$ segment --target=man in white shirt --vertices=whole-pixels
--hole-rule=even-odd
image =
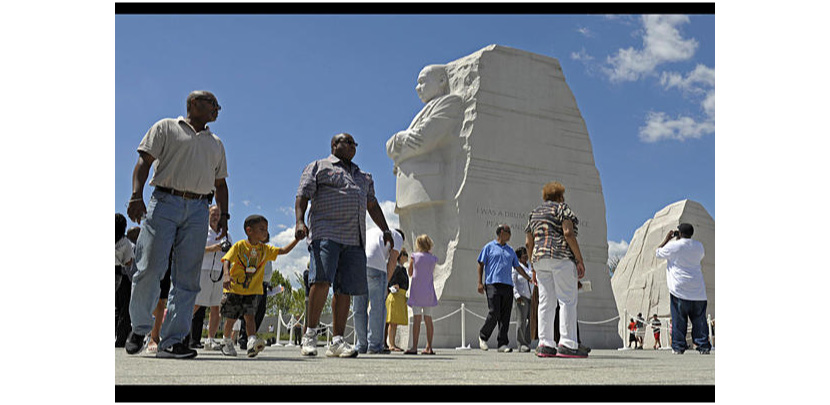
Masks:
[[[403,232],[398,229],[392,232],[393,246],[384,243],[382,231],[376,227],[366,231],[366,246],[368,294],[353,296],[353,304],[355,331],[357,335],[357,343],[355,347],[358,353],[380,354],[390,352],[384,349],[384,334],[386,315],[386,300],[387,286],[389,279],[393,273],[404,241]]]
[[[671,341],[673,353],[682,355],[688,347],[686,342],[687,320],[691,320],[692,328],[692,337],[698,351],[702,354],[709,354],[711,347],[708,337],[708,329],[706,317],[707,300],[703,275],[701,269],[701,261],[704,256],[704,249],[702,244],[698,241],[691,239],[694,229],[692,225],[687,223],[681,223],[676,230],[671,230],[656,251],[656,256],[663,259],[667,259],[667,281],[671,302],[670,306],[672,322]]]

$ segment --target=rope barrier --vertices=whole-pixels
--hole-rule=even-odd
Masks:
[[[456,349],[469,349],[470,345],[463,342],[466,340],[464,315],[468,313],[482,320],[486,320],[486,317],[476,313],[469,309],[462,303],[460,308],[453,311],[439,318],[434,319],[433,322],[437,322],[445,320],[461,312],[462,331],[462,345]],[[279,343],[280,337],[280,326],[284,326],[289,329],[289,343],[285,346],[294,346],[293,342],[294,334],[294,326],[301,323],[306,314],[303,314],[298,320],[291,317],[287,324],[282,317],[281,309],[277,317],[278,317],[277,345],[282,345]],[[667,345],[662,341],[670,334],[671,330],[670,319],[664,317],[660,320],[669,322],[664,322],[657,328],[660,332],[660,345],[665,349]],[[577,320],[578,323],[585,325],[599,325],[612,322],[629,317],[629,312],[624,310],[624,318],[618,315],[606,320],[598,321],[593,321]],[[350,333],[345,334],[344,339],[352,337],[355,344],[357,338],[353,320],[355,314],[350,310],[345,327],[351,329]],[[331,345],[333,326],[333,322],[329,323],[319,322],[317,330],[324,329],[327,336],[327,345]],[[651,328],[652,333],[654,333],[654,326],[647,324],[648,320],[642,320],[644,326],[635,330],[635,336],[645,337],[646,329]],[[711,325],[714,320],[713,318],[708,318],[707,323],[710,327],[710,338],[711,336]],[[626,345],[626,347],[617,350],[628,350],[630,346]],[[518,323],[516,320],[509,323],[514,325]],[[625,330],[623,324],[621,331]],[[347,321],[352,320],[351,324]]]

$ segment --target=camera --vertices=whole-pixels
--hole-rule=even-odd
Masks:
[[[232,245],[228,239],[227,238],[223,238],[220,244],[220,248],[222,252],[228,252]]]
[[[680,231],[677,230],[673,231],[672,236],[672,237],[677,238],[679,236],[679,232]]]

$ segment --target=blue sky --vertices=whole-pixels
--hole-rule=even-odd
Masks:
[[[214,92],[223,108],[217,121],[210,125],[225,143],[229,168],[231,231],[236,240],[244,236],[240,219],[255,212],[267,216],[275,245],[287,244],[292,235],[294,198],[302,168],[312,160],[328,156],[330,137],[339,132],[350,132],[360,144],[354,161],[374,175],[376,192],[391,223],[398,223],[393,213],[395,182],[383,145],[390,135],[406,127],[422,106],[414,90],[417,73],[427,64],[451,62],[493,43],[558,58],[588,128],[603,188],[611,254],[623,253],[635,230],[664,206],[683,199],[698,200],[715,219],[715,136],[714,129],[715,15],[256,15],[115,15],[115,210],[125,214],[137,145],[149,127],[159,119],[185,115],[185,99],[190,90],[205,89]],[[306,265],[303,243],[288,257],[279,259],[276,266],[288,275]],[[145,186],[145,198],[152,188]]]

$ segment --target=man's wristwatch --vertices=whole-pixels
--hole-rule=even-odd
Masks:
[[[229,220],[230,218],[230,214],[227,212],[222,212],[220,215],[220,217],[224,216],[225,217]]]

